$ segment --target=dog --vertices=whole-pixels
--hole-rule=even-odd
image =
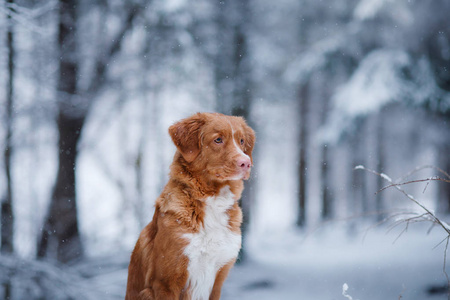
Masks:
[[[152,221],[142,231],[131,255],[125,300],[170,299],[201,300],[212,299],[220,299],[222,285],[235,262],[241,246],[241,231],[242,213],[238,203],[243,190],[243,180],[249,179],[253,164],[252,153],[255,142],[255,132],[248,126],[243,118],[214,113],[198,113],[169,127],[169,133],[177,149],[170,170],[170,178],[156,202]]]

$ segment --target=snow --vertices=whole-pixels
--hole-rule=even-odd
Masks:
[[[391,2],[393,0],[362,0],[364,1],[359,1],[359,2],[356,6],[354,13],[356,17],[362,20],[367,19],[373,18],[386,4],[387,2]]]
[[[329,228],[323,232],[319,232],[301,242],[303,237],[290,233],[278,234],[277,238],[271,236],[267,238],[268,244],[253,245],[251,249],[252,259],[248,264],[235,266],[224,288],[224,299],[345,299],[341,294],[344,282],[349,286],[347,293],[355,299],[397,299],[401,294],[406,299],[445,299],[444,295],[431,297],[425,293],[430,286],[442,286],[446,281],[442,271],[443,255],[443,247],[433,248],[442,239],[442,233],[436,231],[427,237],[425,228],[411,231],[405,234],[394,244],[398,232],[387,233],[384,229],[370,231],[366,237],[353,237],[344,231]]]
[[[434,100],[446,95],[436,85],[429,62],[423,58],[416,61],[407,51],[382,48],[373,51],[364,58],[348,81],[339,88],[332,98],[333,111],[330,116],[329,120],[322,129],[319,140],[323,142],[336,143],[344,132],[348,131],[357,118],[365,117],[379,111],[391,103],[408,102],[414,105],[420,105],[427,102],[431,105],[442,102]],[[432,108],[436,110],[441,110],[437,107]]]
[[[312,299],[316,300],[345,299],[342,293],[343,283],[348,284],[347,294],[356,300],[398,299],[401,294],[404,299],[431,300],[444,300],[446,295],[429,296],[425,291],[432,286],[443,286],[447,280],[442,272],[444,243],[434,249],[446,236],[437,228],[426,236],[427,229],[414,224],[396,241],[403,227],[398,227],[389,232],[383,227],[367,231],[371,223],[355,222],[353,228],[348,225],[353,221],[326,223],[314,231],[303,232],[291,228],[295,221],[296,152],[291,150],[297,143],[295,130],[290,130],[297,113],[291,106],[263,100],[254,107],[253,118],[257,125],[258,145],[253,176],[257,177],[258,202],[253,211],[250,230],[246,245],[249,259],[245,263],[236,265],[225,283],[221,299],[229,300],[238,299]],[[132,246],[129,241],[137,238],[138,233],[132,217],[123,216],[122,221],[131,227],[122,233],[114,215],[123,212],[118,200],[96,203],[104,190],[99,189],[97,195],[93,193],[95,184],[105,187],[104,183],[90,181],[89,176],[103,177],[89,170],[94,164],[94,157],[83,156],[84,166],[83,199],[80,204],[82,210],[91,212],[83,214],[83,232],[89,232],[87,243],[91,255],[110,255],[116,258],[111,261],[120,266],[113,270],[104,266],[90,279],[106,299],[123,299],[127,275],[127,265]],[[160,119],[162,135],[166,137],[165,129],[174,121],[183,117],[192,112],[199,108],[188,101],[171,112],[171,117]],[[164,161],[170,160],[174,150],[169,148],[170,140],[164,140]],[[309,206],[318,206],[318,196],[312,191]],[[127,237],[126,247],[115,241],[114,237],[119,239]],[[403,196],[399,194],[397,203],[409,203],[408,199],[400,200]],[[169,102],[164,102],[162,110],[172,107]],[[154,197],[149,197],[147,207],[151,207]],[[112,253],[110,245],[118,245],[113,247],[119,254]],[[348,219],[349,207],[343,217]],[[103,150],[108,146],[97,145]],[[109,155],[107,150],[98,152]],[[110,228],[112,232],[105,232],[105,228]],[[117,159],[111,159],[111,163],[116,163]],[[314,213],[321,213],[318,207]],[[102,213],[104,218],[96,219]],[[313,220],[313,214],[308,215]]]
[[[346,85],[341,88],[334,97],[334,101],[337,108],[349,115],[367,114],[378,109],[389,102],[398,100],[401,87],[398,76],[397,70],[410,64],[409,55],[403,51],[377,50],[367,56],[361,63],[357,70]]]
[[[396,241],[402,227],[388,233],[385,228],[373,230],[363,239],[366,226],[363,219],[349,220],[353,213],[363,213],[356,207],[367,198],[352,199],[354,190],[349,178],[354,164],[351,156],[365,154],[361,162],[374,169],[376,164],[374,119],[369,130],[361,126],[362,138],[356,142],[362,149],[353,149],[353,145],[332,145],[358,118],[376,118],[379,111],[390,105],[380,121],[384,127],[386,155],[385,172],[396,178],[414,166],[435,163],[440,149],[434,146],[444,141],[449,128],[440,123],[411,112],[411,106],[427,103],[430,111],[450,112],[450,95],[437,87],[430,61],[401,40],[398,33],[387,30],[390,23],[380,19],[388,27],[372,26],[371,20],[391,9],[400,27],[411,17],[406,4],[390,0],[360,0],[349,13],[357,20],[331,28],[314,11],[314,24],[305,45],[298,46],[299,15],[307,16],[308,2],[262,1],[252,8],[255,16],[249,44],[252,59],[253,99],[251,115],[258,137],[255,153],[254,189],[256,195],[247,242],[249,260],[233,269],[225,285],[222,299],[399,299],[444,299],[445,295],[428,296],[425,291],[431,286],[442,286],[447,282],[442,272],[444,243],[432,249],[447,237],[438,226],[427,237],[425,228],[413,226]],[[202,52],[188,27],[201,15],[205,34],[215,36],[215,29],[208,21],[216,7],[204,1],[191,7],[186,0],[158,0],[146,21],[170,14],[169,20],[177,29],[170,39],[156,34],[150,45],[151,61],[142,60],[147,30],[136,25],[108,74],[112,85],[99,95],[84,129],[77,170],[80,228],[88,256],[93,258],[71,268],[59,270],[55,274],[70,273],[64,281],[78,280],[90,290],[96,299],[123,299],[125,288],[129,255],[141,228],[151,219],[154,201],[167,179],[168,168],[175,149],[166,130],[173,122],[198,111],[212,111],[219,107],[222,99],[216,99],[214,66],[204,55],[220,48],[212,44]],[[35,16],[22,13],[14,17],[17,22],[18,70],[15,133],[14,178],[17,256],[34,259],[37,238],[47,209],[55,174],[57,154],[57,133],[51,120],[55,114],[54,91],[57,62],[51,48],[38,45],[53,44],[56,37],[56,13],[41,24],[30,21],[57,7],[53,0],[34,9]],[[297,88],[307,82],[311,83],[311,111],[308,117],[308,164],[307,231],[320,222],[324,227],[310,232],[301,232],[291,229],[297,218],[298,126]],[[79,85],[83,88],[91,82],[92,63],[103,39],[94,40],[101,31],[106,41],[120,26],[119,14],[95,11],[85,15],[79,31],[84,45],[79,52],[85,54]],[[330,142],[330,188],[335,194],[336,223],[321,222],[320,145],[316,140]],[[436,187],[431,183],[424,196],[409,185],[407,196],[417,197],[430,208],[439,212]],[[342,56],[358,61],[353,73],[329,76],[330,68],[339,66]],[[384,198],[387,210],[416,205],[393,189],[395,195]],[[144,139],[141,195],[137,190],[136,165],[140,143]],[[324,99],[333,98],[325,126],[320,132]],[[370,197],[375,191],[375,176],[366,173],[369,189],[365,196]],[[315,10],[335,14],[330,6],[309,1]],[[442,57],[450,58],[450,45],[442,34]],[[368,40],[379,48],[369,53],[361,36],[369,32]],[[343,77],[329,84],[333,90],[323,93],[323,83],[329,77]],[[379,30],[399,42],[393,44],[380,41]],[[112,11],[121,11],[121,2],[113,1]],[[48,267],[36,262],[37,275]],[[0,188],[4,189],[4,177],[0,174]],[[339,226],[341,218],[347,220],[345,228]],[[100,26],[97,19],[104,15],[106,19]],[[403,108],[390,104],[404,102]],[[30,280],[17,283],[20,288]],[[445,229],[450,230],[447,222],[442,222]],[[395,10],[396,5],[404,5],[403,9]],[[366,201],[373,207],[373,197]],[[348,4],[340,4],[345,11]],[[95,297],[98,292],[105,297]],[[69,293],[78,293],[72,288]]]
[[[405,6],[405,2],[396,1],[390,0],[362,0],[357,3],[354,10],[353,14],[356,20],[361,21],[366,21],[375,19],[376,17],[384,14],[395,20],[395,23],[404,25],[409,26],[415,21],[413,16],[408,5],[411,1],[407,1],[409,2]]]
[[[399,227],[388,232],[384,227],[369,230],[362,226],[356,235],[333,223],[329,228],[323,227],[308,235],[293,230],[280,232],[266,237],[266,241],[253,241],[248,249],[249,259],[244,263],[235,265],[224,285],[221,299],[226,300],[240,299],[244,300],[301,299],[328,300],[351,299],[370,300],[391,299],[430,300],[442,300],[447,298],[445,294],[430,295],[426,292],[431,288],[445,286],[446,280],[442,270],[445,244],[437,246],[444,236],[442,231],[436,230],[427,235],[427,227],[420,225],[411,226],[408,232],[396,239],[403,228]],[[104,271],[98,270],[97,275],[90,279],[104,296],[104,300],[123,299],[125,289],[127,272],[125,267],[115,271],[106,267]],[[128,260],[126,255],[117,255],[114,261],[120,256],[121,265]]]
[[[222,299],[346,299],[342,294],[342,285],[347,282],[349,288],[347,293],[355,299],[397,299],[401,293],[407,299],[431,299],[425,292],[430,285],[440,286],[446,282],[442,273],[443,245],[432,251],[432,248],[445,238],[436,230],[428,237],[425,230],[409,231],[394,244],[395,234],[386,235],[386,229],[370,233],[366,239],[342,228],[332,228],[312,232],[307,235],[289,228],[295,222],[296,188],[296,130],[292,129],[298,112],[289,105],[266,101],[255,104],[253,115],[258,129],[258,153],[255,157],[258,199],[252,215],[251,234],[248,242],[249,260],[233,269],[225,285]],[[89,255],[105,255],[118,256],[105,264],[119,264],[115,270],[104,266],[88,277],[96,291],[105,296],[101,299],[123,299],[127,273],[126,267],[130,253],[139,232],[136,216],[124,209],[123,200],[108,176],[123,175],[126,185],[133,186],[132,177],[118,167],[131,162],[125,158],[133,152],[125,145],[135,143],[141,134],[149,136],[149,158],[154,159],[154,150],[157,146],[161,149],[166,171],[175,150],[166,132],[167,127],[175,121],[199,110],[211,110],[210,106],[184,98],[181,91],[160,93],[164,96],[161,106],[164,117],[158,120],[159,126],[144,132],[139,129],[140,115],[138,111],[143,107],[138,102],[129,100],[117,114],[111,115],[110,110],[100,101],[97,109],[110,118],[103,118],[99,112],[85,132],[79,170],[80,222]],[[145,205],[149,220],[152,213],[151,208],[158,190],[156,186],[151,186]],[[114,174],[103,174],[97,164],[100,157],[107,162]],[[309,207],[318,206],[318,192],[311,192]],[[316,207],[314,213],[307,215],[312,219],[321,212]],[[365,230],[364,223],[355,223],[360,232]],[[432,300],[442,300],[443,296],[434,296]],[[338,205],[346,205],[342,196]],[[340,164],[338,170],[342,177],[342,169]],[[153,184],[154,175],[147,184]],[[93,265],[87,273],[92,274]],[[164,140],[159,145],[155,140]],[[336,226],[335,222],[327,226]],[[318,160],[317,155],[311,159]],[[123,251],[117,254],[112,251]],[[120,257],[119,263],[114,262]]]
[[[348,32],[338,33],[322,40],[311,46],[311,49],[305,53],[301,53],[298,58],[293,61],[284,74],[284,80],[293,84],[301,84],[307,82],[314,72],[320,71],[325,68],[330,61],[336,56],[349,52],[358,52],[358,46],[346,43],[345,43],[347,35],[355,34],[353,28],[350,28]]]
[[[342,289],[342,295],[347,298],[351,300],[353,300],[353,299],[349,294],[348,296],[347,292],[349,288],[348,284],[346,283],[344,283]]]
[[[387,175],[383,173],[381,173],[380,176],[384,179],[390,182],[392,182],[392,179]]]
[[[441,223],[445,228],[447,230],[450,232],[450,225],[446,222],[441,220]]]

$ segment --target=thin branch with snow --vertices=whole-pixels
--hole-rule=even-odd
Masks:
[[[429,181],[434,180],[434,181],[438,180],[440,181],[449,182],[449,180],[438,178],[432,177],[434,178],[428,178],[424,180],[412,181],[404,183],[396,183],[387,175],[383,173],[379,173],[373,170],[363,167],[365,166],[359,166],[355,167],[355,170],[359,169],[367,171],[381,177],[391,184],[379,191],[385,190],[386,188],[393,187],[395,188],[403,194],[409,199],[421,208],[426,212],[425,216],[427,216],[426,221],[430,221],[439,225],[450,237],[450,225],[445,222],[441,220],[430,210],[420,202],[411,195],[406,192],[401,186],[407,184],[418,182]]]
[[[425,212],[421,214],[415,214],[414,216],[407,218],[400,218],[393,223],[392,227],[395,227],[400,224],[406,224],[404,230],[399,235],[396,240],[405,232],[407,231],[409,224],[417,222],[425,222],[423,221],[431,222],[433,228],[436,224],[446,232],[446,237],[440,244],[445,241],[446,243],[444,251],[443,273],[444,273],[447,280],[448,290],[448,296],[450,300],[450,278],[446,270],[447,253],[450,239],[450,228],[449,224],[440,219],[429,209],[414,197],[406,192],[401,186],[412,184],[412,183],[427,182],[427,187],[430,181],[440,181],[450,183],[450,175],[441,169],[433,166],[428,166],[418,167],[406,175],[395,181],[391,179],[388,175],[366,168],[362,165],[358,165],[353,169],[358,170],[363,170],[374,174],[381,177],[390,183],[389,185],[376,192],[378,193],[392,187],[394,187],[423,210]],[[414,173],[425,168],[431,168],[438,171],[449,179],[445,179],[438,177],[430,177],[425,179],[405,181],[405,179]]]

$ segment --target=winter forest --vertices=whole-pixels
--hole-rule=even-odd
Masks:
[[[450,4],[449,0],[276,0],[195,0],[1,0],[0,5],[0,192],[1,210],[0,299],[124,299],[130,253],[142,228],[152,219],[154,202],[165,184],[175,149],[166,130],[171,124],[196,112],[217,112],[245,117],[257,134],[252,177],[247,181],[241,204],[244,213],[243,246],[239,260],[224,285],[221,299],[374,299],[450,299],[447,251],[450,234],[450,131]]]

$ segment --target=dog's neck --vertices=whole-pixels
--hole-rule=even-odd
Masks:
[[[178,182],[182,184],[186,187],[186,192],[190,193],[194,198],[200,200],[211,196],[215,196],[224,186],[228,185],[233,194],[236,196],[236,200],[240,199],[243,188],[243,180],[217,180],[211,179],[211,175],[203,170],[193,170],[191,164],[186,161],[178,151],[174,157],[173,162],[171,166],[170,179]]]

